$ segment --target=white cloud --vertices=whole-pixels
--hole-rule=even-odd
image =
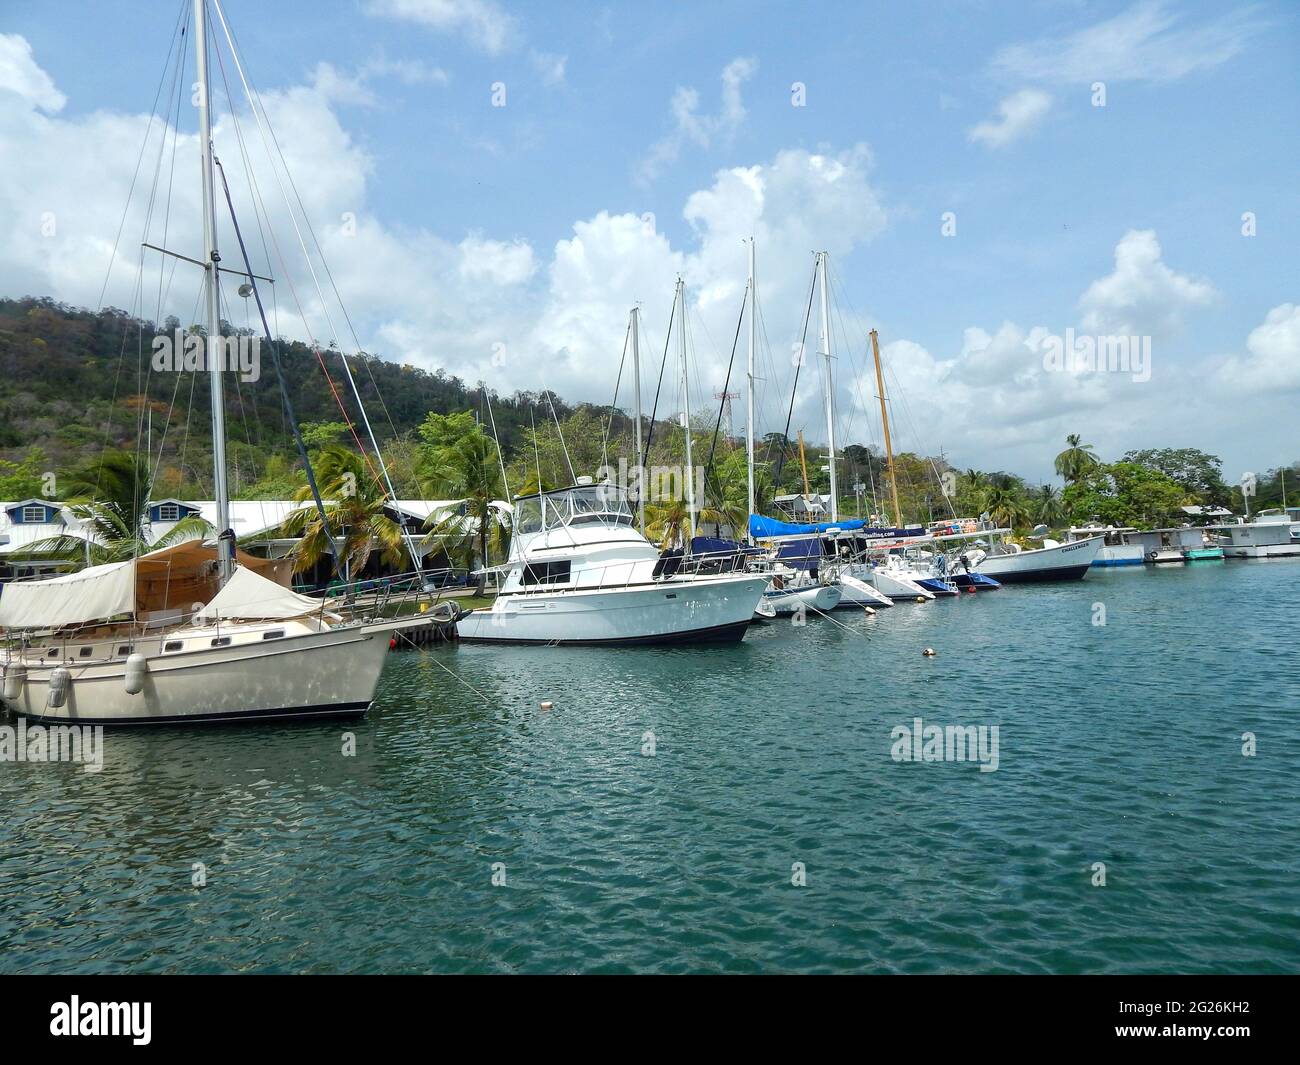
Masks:
[[[1246,342],[1249,355],[1245,357],[1230,356],[1218,367],[1215,376],[1219,383],[1235,393],[1276,393],[1300,390],[1300,304],[1284,303],[1269,311],[1264,322],[1251,331]]]
[[[692,87],[677,87],[670,103],[673,127],[669,134],[654,144],[639,166],[637,175],[639,182],[648,183],[656,179],[663,170],[677,161],[685,144],[690,142],[705,150],[718,141],[727,142],[742,125],[746,116],[741,90],[742,86],[757,71],[757,59],[740,57],[730,62],[721,73],[722,89],[720,110],[714,115],[700,114],[700,94]]]
[[[417,23],[441,32],[460,33],[488,54],[499,54],[513,43],[518,32],[517,20],[491,0],[369,0],[366,9],[369,14]]]
[[[1142,80],[1167,83],[1199,71],[1212,69],[1240,54],[1261,25],[1250,7],[1229,11],[1199,25],[1189,25],[1186,18],[1161,0],[1142,0],[1118,15],[1071,34],[1011,45],[999,50],[993,61],[994,68],[1017,79],[1075,84],[1108,81]]]
[[[566,75],[567,56],[533,50],[530,54],[531,62],[546,86],[556,86],[564,83]]]
[[[1025,88],[1006,97],[998,104],[998,118],[978,123],[968,131],[968,139],[992,148],[1003,147],[1029,134],[1042,122],[1052,105],[1052,97],[1047,93],[1037,89]]]
[[[0,33],[0,92],[9,91],[17,94],[30,103],[43,110],[52,113],[60,111],[66,103],[66,98],[57,90],[49,76],[34,60],[30,45],[22,35]]]
[[[1079,307],[1084,312],[1083,327],[1096,335],[1130,335],[1169,337],[1181,332],[1185,314],[1189,311],[1210,305],[1217,296],[1211,283],[1177,273],[1162,261],[1160,245],[1153,230],[1129,230],[1115,247],[1115,269],[1111,274],[1093,282],[1080,298]]]
[[[532,247],[527,242],[520,240],[505,242],[487,239],[475,234],[465,238],[458,246],[461,256],[459,267],[460,275],[471,280],[481,280],[500,285],[516,285],[528,280],[536,269]]]

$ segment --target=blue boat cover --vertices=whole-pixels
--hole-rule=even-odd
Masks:
[[[822,551],[821,540],[816,537],[785,541],[779,545],[776,558],[798,570],[811,570],[817,568],[822,560]]]
[[[752,538],[761,539],[785,536],[819,534],[833,530],[858,533],[863,536],[879,538],[917,536],[924,535],[925,531],[922,527],[896,528],[871,527],[862,519],[847,519],[836,522],[810,523],[802,524],[785,522],[752,513],[749,517],[749,530]]]
[[[695,536],[691,542],[691,554],[697,556],[727,553],[732,554],[740,552],[749,553],[759,553],[757,549],[730,539],[702,536]]]

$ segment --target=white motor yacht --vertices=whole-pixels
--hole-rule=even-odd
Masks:
[[[509,561],[498,569],[500,589],[490,608],[471,611],[456,622],[460,640],[531,643],[596,645],[686,643],[739,640],[752,620],[770,576],[743,571],[743,556],[736,555],[733,571],[712,557],[705,566],[682,556],[665,556],[637,530],[624,488],[581,481],[573,487],[515,498],[513,506],[513,531]]]

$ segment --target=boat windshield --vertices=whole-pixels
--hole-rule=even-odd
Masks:
[[[549,529],[558,527],[592,523],[615,524],[632,524],[633,516],[624,488],[610,484],[575,487],[559,492],[550,493],[542,497],[542,527]],[[536,500],[527,501],[535,505]]]

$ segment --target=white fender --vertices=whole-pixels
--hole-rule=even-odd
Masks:
[[[65,667],[60,666],[54,669],[50,675],[48,696],[46,705],[50,708],[61,708],[66,702],[71,683],[71,674]]]
[[[17,665],[9,665],[4,668],[3,699],[9,702],[15,702],[20,699],[24,685],[25,669]]]
[[[137,695],[141,693],[144,687],[146,674],[148,670],[147,660],[143,654],[133,653],[126,658],[125,669],[125,691],[131,695]]]

